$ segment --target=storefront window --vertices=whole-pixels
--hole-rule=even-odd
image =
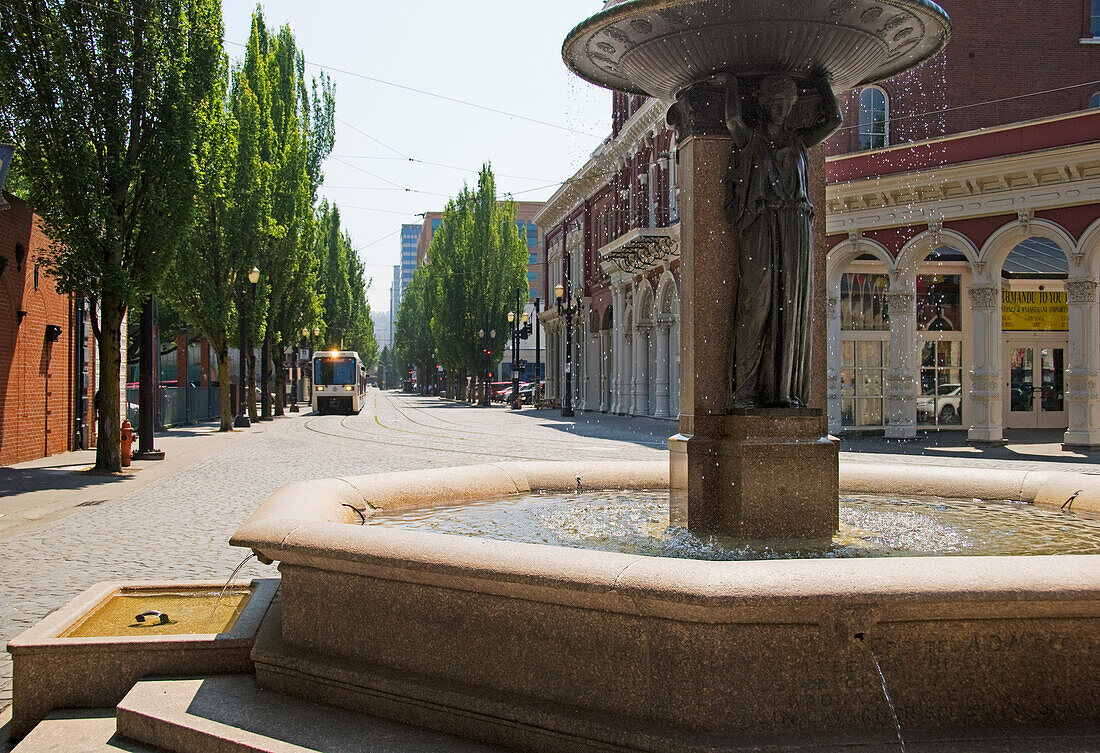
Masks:
[[[962,342],[957,340],[924,341],[921,346],[921,394],[917,401],[917,419],[920,424],[955,426],[962,424]]]
[[[884,421],[883,398],[883,386],[885,373],[889,366],[890,349],[888,339],[861,339],[842,341],[841,399],[842,403],[842,423],[846,426],[861,427],[882,426]]]
[[[872,274],[844,274],[841,279],[840,302],[841,324],[842,330],[855,331],[889,331],[889,315],[886,294],[888,287],[888,279],[886,275]]]
[[[917,275],[917,328],[922,331],[962,331],[961,306],[961,275]]]

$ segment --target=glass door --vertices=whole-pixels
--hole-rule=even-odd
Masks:
[[[1064,393],[1065,343],[1043,344],[1008,343],[1007,352],[1007,408],[1005,422],[1006,428],[1057,428],[1066,426],[1068,422]]]

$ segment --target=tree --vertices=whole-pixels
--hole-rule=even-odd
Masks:
[[[220,394],[220,431],[231,431],[233,415],[230,392],[229,346],[236,313],[234,302],[234,284],[238,271],[237,250],[231,241],[230,226],[233,212],[231,187],[236,174],[236,159],[238,155],[237,123],[229,109],[228,94],[228,63],[223,58],[216,84],[200,109],[196,155],[199,177],[196,198],[196,222],[182,244],[165,280],[164,295],[189,324],[201,331],[216,353]]]
[[[369,306],[366,295],[368,286],[364,279],[364,267],[355,250],[350,236],[341,229],[338,207],[322,200],[317,216],[316,255],[321,266],[318,286],[322,297],[323,318],[328,332],[328,345],[357,351],[368,368],[375,362],[378,353]]]
[[[240,89],[251,93],[256,104],[258,152],[264,180],[258,188],[264,196],[259,228],[256,264],[261,272],[258,294],[263,303],[256,307],[253,332],[264,345],[265,366],[269,366],[271,356],[295,341],[306,311],[316,309],[310,298],[316,292],[314,260],[311,255],[313,207],[322,178],[321,165],[332,148],[334,135],[334,96],[330,80],[323,76],[306,88],[304,57],[297,49],[294,37],[288,25],[273,34],[267,27],[259,7],[253,14],[252,29],[238,83]],[[283,376],[282,369],[267,370],[276,374],[276,413],[282,414]],[[262,391],[265,401],[272,390],[266,379]]]
[[[485,368],[485,346],[493,353],[501,353],[508,338],[507,312],[513,307],[519,290],[525,299],[528,287],[526,280],[528,252],[516,226],[514,202],[497,200],[495,181],[490,164],[482,168],[475,191],[464,186],[458,197],[446,206],[440,226],[429,246],[424,299],[429,316],[432,341],[437,358],[449,374],[482,374]],[[488,340],[478,336],[478,331],[497,334]]]
[[[21,145],[20,168],[31,202],[54,243],[49,264],[61,290],[92,299],[92,328],[100,348],[100,385],[96,398],[98,434],[96,469],[120,471],[120,331],[128,307],[156,289],[189,223],[197,183],[192,155],[199,109],[210,90],[221,56],[222,22],[216,0],[116,0],[109,6],[59,0],[10,0],[0,8],[0,94],[4,130]]]

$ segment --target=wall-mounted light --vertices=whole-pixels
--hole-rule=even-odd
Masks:
[[[47,343],[52,343],[57,342],[60,337],[63,329],[57,325],[47,325],[45,329],[45,335]]]
[[[17,325],[20,325],[25,318],[27,317],[28,313],[26,310],[17,310]]]
[[[17,270],[22,270],[22,266],[26,255],[26,249],[24,245],[20,243],[16,243],[15,248],[15,257],[17,265]]]

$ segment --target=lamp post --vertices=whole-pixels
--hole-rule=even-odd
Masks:
[[[566,339],[564,393],[561,412],[562,417],[574,417],[574,412],[572,401],[572,320],[575,304],[568,290],[559,283],[555,288],[555,295],[559,315],[564,313],[566,321]]]
[[[516,312],[509,312],[507,316],[511,331],[512,365],[511,364],[512,377],[511,408],[520,409],[519,390],[519,361],[518,354],[520,341],[530,336],[531,332],[531,326],[528,320],[530,315],[525,310],[520,317],[520,322],[516,322]]]
[[[292,391],[292,398],[289,411],[295,413],[300,412],[298,405],[302,383],[302,373],[303,361],[301,357],[301,352],[305,347],[309,332],[308,328],[303,327],[301,331],[300,345],[294,349],[293,354],[294,377]]]
[[[247,347],[247,312],[243,306],[239,318],[239,376],[238,415],[234,420],[234,428],[249,428],[251,424],[247,409],[247,394],[250,386],[246,384],[247,375],[245,362]],[[254,303],[256,286],[258,282],[260,273],[257,267],[253,267],[247,276],[251,286],[251,302]]]

